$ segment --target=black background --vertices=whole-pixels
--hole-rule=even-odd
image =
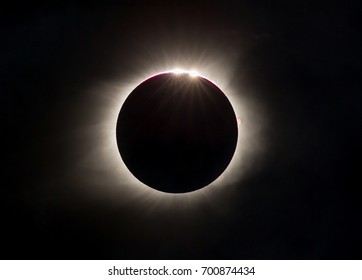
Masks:
[[[198,2],[176,1],[100,1],[96,3],[81,3],[77,1],[14,3],[1,9],[0,111],[1,115],[1,241],[0,258],[5,259],[234,259],[361,259],[360,193],[361,119],[360,53],[359,8],[351,1],[228,1]],[[235,88],[247,87],[249,92],[237,92],[252,100],[265,119],[263,142],[268,144],[244,175],[219,189],[217,198],[198,200],[187,207],[177,199],[181,206],[161,201],[152,204],[145,198],[132,195],[132,188],[121,182],[118,196],[110,198],[105,189],[111,182],[112,172],[95,168],[97,161],[82,160],[82,173],[75,163],[82,158],[84,150],[91,151],[98,148],[97,128],[86,126],[97,121],[106,109],[91,92],[102,95],[101,80],[106,88],[134,79],[141,68],[158,61],[154,57],[163,56],[173,58],[173,54],[201,56],[209,49],[215,50],[215,63],[219,54],[237,54],[231,80]]]

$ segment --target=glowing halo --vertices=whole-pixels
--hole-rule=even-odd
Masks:
[[[82,124],[83,130],[79,130],[82,140],[78,140],[77,153],[82,155],[71,161],[77,166],[77,172],[74,176],[79,183],[81,194],[87,193],[91,196],[105,196],[116,204],[123,200],[137,201],[144,205],[151,205],[159,207],[167,207],[167,205],[181,205],[198,203],[199,199],[213,200],[220,198],[221,193],[227,195],[228,186],[241,181],[244,174],[250,170],[250,163],[259,152],[264,145],[262,135],[262,127],[264,120],[260,118],[252,99],[243,96],[244,89],[234,87],[230,80],[233,75],[233,68],[228,64],[222,65],[215,63],[209,64],[201,61],[196,65],[168,64],[150,63],[151,67],[140,67],[142,72],[136,72],[110,82],[99,82],[88,90],[87,100],[82,100],[82,105],[86,107],[84,115],[89,116],[95,115],[93,119],[84,121],[89,125]],[[238,140],[234,155],[228,167],[216,180],[207,186],[194,192],[177,194],[165,193],[152,189],[141,182],[128,170],[119,154],[116,138],[116,128],[119,111],[128,95],[142,82],[155,75],[166,72],[181,73],[189,73],[190,77],[196,75],[205,78],[217,86],[228,98],[234,110],[238,123]],[[92,153],[81,144],[86,142],[92,138]],[[89,107],[89,100],[93,101],[93,105]],[[74,115],[79,112],[74,108]]]

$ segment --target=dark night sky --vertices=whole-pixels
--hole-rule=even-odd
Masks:
[[[0,98],[2,157],[0,198],[1,259],[289,259],[361,259],[360,182],[358,171],[361,153],[361,86],[359,74],[361,69],[358,7],[351,2],[325,1],[224,1],[189,2],[183,1],[101,1],[86,5],[76,1],[62,1],[57,4],[34,2],[25,6],[15,3],[2,9],[0,19]],[[260,145],[259,152],[244,158],[248,168],[234,171],[232,179],[201,199],[160,197],[157,201],[146,191],[137,191],[126,176],[115,175],[117,169],[103,156],[101,118],[106,115],[116,88],[125,84],[140,82],[142,70],[174,59],[181,61],[205,56],[210,64],[220,64],[220,73],[227,73],[229,82],[242,100],[248,100],[252,118],[245,120],[250,126],[261,124],[260,132],[248,139]],[[232,64],[232,71],[226,71],[227,63]]]

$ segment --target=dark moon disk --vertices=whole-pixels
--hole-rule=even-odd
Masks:
[[[186,73],[179,74],[173,73],[162,73],[145,80],[132,91],[125,101],[119,113],[116,130],[118,147],[123,161],[132,174],[146,185],[160,191],[171,193],[182,193],[194,191],[208,185],[221,175],[230,163],[236,148],[238,133],[236,116],[230,103],[226,96],[215,84],[200,76],[194,77]]]

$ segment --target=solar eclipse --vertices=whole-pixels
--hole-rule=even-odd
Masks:
[[[194,71],[185,71],[177,68],[176,70],[155,75],[144,81],[133,90],[124,103],[118,117],[117,126],[117,141],[119,150],[123,160],[132,174],[142,182],[155,189],[170,193],[179,193],[190,192],[205,187],[219,177],[230,163],[236,148],[238,130],[236,117],[230,102],[222,91],[214,84]]]

